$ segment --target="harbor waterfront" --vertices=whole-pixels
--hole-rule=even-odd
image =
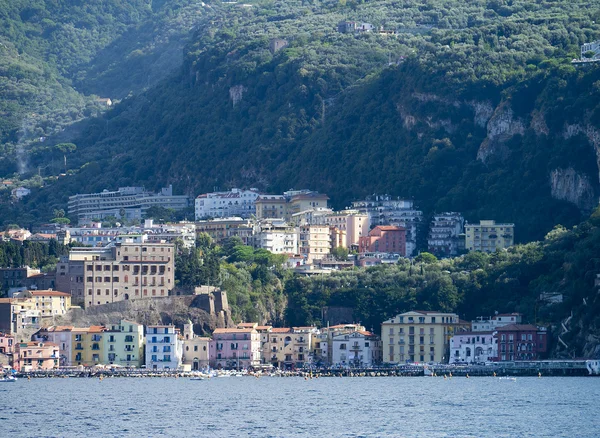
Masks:
[[[43,437],[211,436],[293,437],[298,436],[347,437],[513,437],[517,436],[554,437],[571,436],[596,438],[600,422],[596,412],[600,391],[600,379],[575,377],[540,378],[528,377],[509,380],[490,377],[473,379],[462,378],[339,378],[335,379],[265,378],[235,378],[192,381],[188,378],[170,379],[99,378],[87,379],[20,379],[15,383],[1,386],[3,405],[1,417],[4,436],[40,436],[40,426],[44,425]],[[8,400],[20,400],[9,408]],[[570,426],[564,426],[567,418]]]

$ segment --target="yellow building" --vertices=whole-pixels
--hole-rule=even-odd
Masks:
[[[75,366],[81,365],[89,367],[94,365],[101,364],[104,356],[104,346],[103,338],[106,328],[102,326],[92,326],[88,328],[73,328],[71,331],[71,364]]]
[[[327,208],[327,201],[330,199],[327,195],[316,192],[308,191],[303,191],[290,196],[289,201],[288,201],[286,213],[286,219],[289,221],[294,214],[308,210],[316,210],[322,208]]]
[[[498,249],[507,248],[514,244],[514,224],[497,224],[492,220],[481,220],[479,224],[469,224],[465,225],[465,232],[466,236],[465,247],[468,251],[478,251],[490,253],[494,252]]]
[[[410,311],[396,316],[382,323],[383,363],[430,362],[446,363],[449,358],[449,341],[455,331],[463,327],[463,323],[456,314],[426,311]]]
[[[305,225],[300,227],[299,246],[299,252],[305,259],[307,264],[311,264],[315,260],[319,260],[325,258],[330,252],[330,233],[329,226],[325,225]]]

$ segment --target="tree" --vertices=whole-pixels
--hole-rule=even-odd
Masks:
[[[428,264],[432,264],[437,262],[438,260],[436,256],[428,252],[421,252],[415,259],[416,262]]]
[[[347,261],[349,252],[347,248],[339,247],[335,247],[331,252],[331,254],[337,259],[335,260],[343,261]]]
[[[60,143],[55,146],[56,148],[57,149],[63,153],[65,174],[67,171],[67,154],[73,152],[77,149],[76,145],[72,143]]]

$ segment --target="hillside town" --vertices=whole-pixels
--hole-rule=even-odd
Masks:
[[[77,226],[50,224],[38,230],[10,229],[1,234],[4,241],[57,242],[70,248],[67,255],[61,257],[52,273],[24,266],[0,268],[0,277],[7,298],[0,298],[0,357],[4,365],[19,371],[49,370],[76,367],[118,367],[157,370],[247,369],[366,368],[414,363],[431,363],[460,365],[542,360],[548,355],[546,328],[526,323],[520,314],[499,314],[464,322],[457,314],[432,311],[409,311],[386,320],[376,330],[351,321],[351,314],[330,326],[328,321],[319,327],[279,327],[257,322],[232,322],[228,314],[227,293],[213,286],[196,287],[192,294],[200,296],[219,320],[210,337],[197,335],[206,331],[189,321],[181,327],[171,325],[146,325],[125,319],[105,325],[78,326],[61,323],[61,318],[78,309],[89,309],[136,300],[158,300],[191,293],[178,288],[175,279],[175,255],[179,248],[193,248],[200,236],[208,236],[219,245],[234,237],[248,246],[283,256],[284,266],[299,275],[323,275],[338,270],[388,264],[419,255],[419,242],[426,237],[428,253],[445,258],[473,251],[492,252],[510,247],[514,241],[514,225],[485,220],[469,225],[459,212],[435,213],[428,225],[413,201],[379,194],[354,203],[339,212],[329,208],[327,195],[308,190],[291,190],[280,194],[264,194],[255,189],[207,193],[195,198],[195,221],[161,224],[145,218],[149,208],[184,209],[191,203],[185,196],[174,196],[170,187],[154,195],[141,188],[129,187],[113,192],[71,196],[68,215],[79,220]],[[125,224],[102,226],[107,217],[122,220]]]

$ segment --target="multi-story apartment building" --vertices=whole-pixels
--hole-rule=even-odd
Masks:
[[[433,254],[439,257],[448,257],[458,255],[464,248],[464,218],[460,213],[450,212],[435,215],[431,221],[428,239],[428,251]]]
[[[144,363],[144,329],[143,325],[131,321],[123,320],[118,324],[113,324],[104,332],[103,339],[104,344],[103,349],[102,363],[107,364],[114,364],[125,367],[141,367]]]
[[[13,294],[14,298],[21,298],[32,302],[35,308],[40,311],[40,317],[45,318],[58,316],[66,314],[71,307],[71,296],[69,293],[50,290],[30,290],[21,292]]]
[[[490,331],[495,331],[497,328],[511,324],[522,324],[522,315],[518,313],[509,313],[507,314],[499,314],[492,317],[478,317],[471,322],[472,330],[473,332]]]
[[[498,327],[494,333],[494,337],[498,345],[496,361],[509,361],[540,360],[547,352],[547,332],[545,328],[541,328],[530,324],[510,324],[500,327]]]
[[[257,188],[253,188],[246,190],[235,188],[225,192],[215,192],[202,194],[197,197],[195,201],[195,216],[196,220],[200,220],[210,218],[218,218],[237,217],[248,218],[254,214],[256,210],[255,203],[260,194]]]
[[[469,364],[476,363],[483,363],[494,360],[497,357],[498,349],[497,339],[494,337],[494,333],[490,331],[473,331],[469,332],[457,332],[450,340],[450,358],[449,363],[465,363]]]
[[[102,364],[104,353],[104,343],[103,338],[105,335],[106,327],[102,326],[91,326],[88,328],[73,328],[71,331],[71,365],[77,366],[82,365],[87,367]]]
[[[147,326],[146,337],[146,348],[145,359],[146,368],[154,370],[168,369],[175,370],[180,367],[183,354],[182,347],[182,343],[179,338],[178,330],[174,326],[160,325]]]
[[[326,209],[329,198],[327,195],[307,190],[301,190],[299,191],[292,191],[284,192],[284,196],[289,200],[286,207],[286,218],[289,222],[293,215],[304,211],[311,210]]]
[[[379,337],[367,331],[355,331],[350,333],[340,334],[333,336],[332,341],[332,361],[333,365],[356,367],[369,367],[380,364],[382,360],[382,344]]]
[[[122,187],[115,191],[104,190],[100,193],[88,194],[78,194],[69,197],[68,206],[69,216],[78,222],[96,220],[101,220],[107,217],[114,217],[129,220],[141,220],[149,207],[157,206],[177,210],[181,210],[190,207],[190,198],[185,195],[173,195],[172,186],[163,188],[160,193],[152,193],[147,191],[142,187]]]
[[[421,362],[449,362],[449,351],[448,344],[455,331],[462,327],[462,323],[456,314],[426,311],[410,311],[396,316],[382,323],[383,358],[383,362],[388,363]]]
[[[148,243],[145,235],[127,235],[117,237],[116,241],[103,248],[72,248],[68,256],[61,259],[57,266],[57,289],[71,294],[73,303],[87,307],[132,299],[166,297],[174,286],[174,244]]]
[[[34,302],[28,299],[20,298],[2,298],[0,301],[0,331],[14,336],[19,341],[24,334],[28,337],[27,332],[39,329],[41,321],[41,311],[37,309]]]
[[[345,242],[344,247],[349,248],[353,246],[358,246],[360,238],[368,235],[370,226],[369,217],[366,213],[359,213],[358,210],[344,210],[346,211],[333,212],[325,217],[325,223],[331,227],[334,227],[345,233]]]
[[[57,345],[59,349],[59,366],[63,367],[72,365],[72,341],[74,338],[71,333],[75,330],[82,334],[85,329],[76,329],[72,326],[53,326],[41,329],[32,336],[32,341],[45,342],[50,342]]]
[[[324,225],[305,225],[300,227],[299,236],[299,252],[305,259],[307,263],[312,263],[316,260],[324,259],[330,252],[330,231],[328,226]]]
[[[286,217],[287,200],[285,196],[281,195],[261,195],[255,200],[256,214],[256,219],[275,219],[277,218],[282,219]]]
[[[248,219],[243,219],[239,217],[228,217],[226,218],[218,218],[210,220],[204,220],[196,222],[196,236],[200,235],[202,233],[206,233],[212,238],[215,243],[219,243],[230,237],[238,237],[247,245],[251,245],[254,231],[253,223]]]
[[[581,59],[594,60],[600,60],[600,40],[595,41],[581,45]]]
[[[59,350],[57,345],[52,343],[32,342],[22,342],[16,344],[15,351],[13,358],[13,366],[17,371],[27,372],[41,370],[49,370],[58,368],[59,364]]]
[[[269,219],[260,222],[256,224],[254,236],[253,240],[255,248],[263,248],[275,254],[298,254],[298,230],[280,219],[275,220]]]
[[[514,244],[514,224],[508,224],[496,223],[492,220],[481,220],[479,224],[468,224],[465,226],[466,236],[465,246],[467,251],[478,251],[490,253],[494,252],[498,249],[508,248]]]
[[[261,337],[262,364],[270,364],[281,369],[290,369],[301,368],[312,362],[313,337],[318,333],[317,327],[273,328],[269,326],[266,327],[260,326],[256,328],[259,332]]]
[[[321,328],[319,333],[313,337],[313,354],[314,362],[320,365],[333,365],[333,337],[343,334],[348,334],[359,331],[366,331],[364,326],[357,324],[338,324]]]
[[[406,256],[406,231],[403,227],[391,226],[377,226],[369,231],[368,235],[360,237],[359,242],[359,253],[373,252],[394,253],[402,256]]]
[[[184,324],[183,337],[183,345],[182,349],[183,353],[182,360],[182,365],[186,368],[192,370],[199,370],[208,367],[209,365],[210,338],[204,337],[196,336],[193,330],[193,325],[191,321],[188,321],[188,323]]]
[[[249,327],[238,328],[219,328],[214,330],[212,339],[210,342],[210,350],[209,355],[212,368],[213,367],[237,369],[245,369],[260,365],[261,359],[261,350],[260,335],[255,328]]]
[[[361,201],[357,201],[353,202],[353,208],[368,215],[371,226],[376,225],[386,225],[399,226],[405,228],[406,232],[406,256],[412,256],[416,249],[418,235],[420,234],[423,223],[423,215],[422,211],[416,209],[412,200],[393,198],[389,195],[374,195]]]

